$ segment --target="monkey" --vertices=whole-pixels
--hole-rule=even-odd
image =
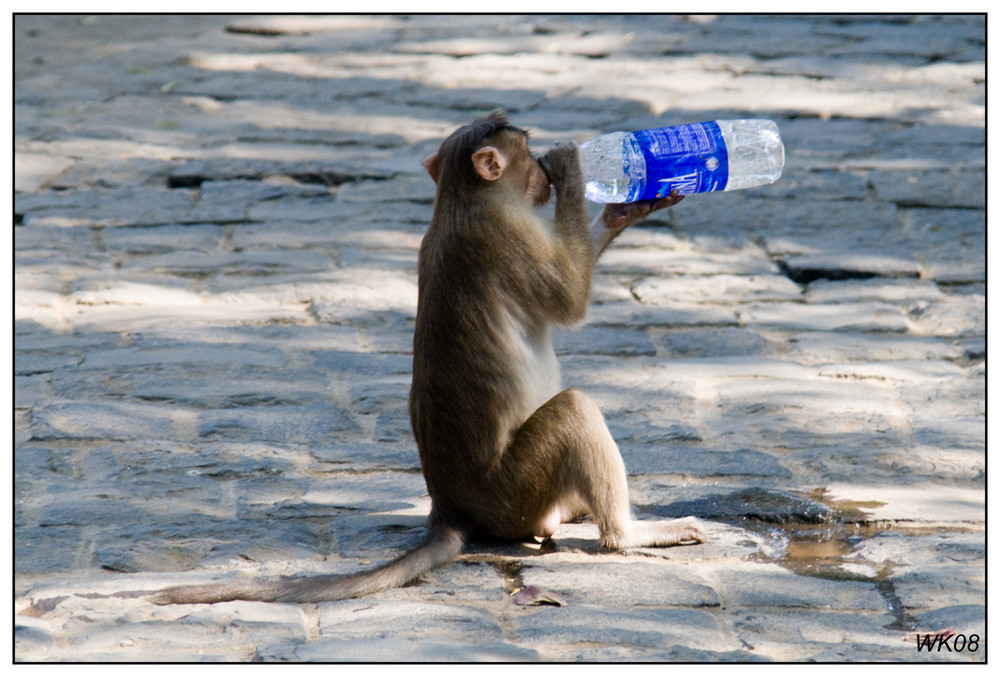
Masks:
[[[606,206],[600,215],[590,223],[577,148],[572,144],[558,144],[537,160],[528,149],[528,132],[513,126],[499,110],[453,132],[423,165],[436,185],[435,209],[418,253],[418,296],[409,405],[410,419],[431,504],[425,542],[382,567],[356,574],[171,587],[154,595],[154,603],[213,603],[235,599],[311,603],[358,597],[405,584],[458,556],[472,536],[485,535],[513,540],[550,539],[560,524],[589,514],[598,527],[600,545],[607,549],[701,543],[706,539],[704,529],[694,517],[663,521],[638,521],[631,516],[625,465],[596,403],[578,388],[563,389],[552,340],[552,327],[577,323],[585,317],[594,265],[602,252],[625,228],[682,199],[675,191],[662,199]],[[543,220],[536,209],[549,201],[554,187],[556,197],[553,223]]]

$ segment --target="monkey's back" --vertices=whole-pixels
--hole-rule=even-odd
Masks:
[[[465,495],[472,501],[481,496],[482,479],[490,473],[518,427],[543,403],[560,391],[559,371],[546,321],[525,311],[523,269],[530,264],[532,242],[516,229],[501,236],[489,230],[493,224],[480,222],[479,227],[462,230],[440,228],[434,222],[422,242],[419,264],[419,299],[415,332],[410,409],[412,423],[429,492],[436,500],[447,492],[449,501]],[[450,487],[445,493],[437,490],[445,482]]]

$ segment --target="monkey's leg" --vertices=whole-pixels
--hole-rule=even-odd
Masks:
[[[601,545],[614,549],[643,546],[667,546],[704,540],[704,533],[698,521],[691,517],[667,521],[636,521],[631,515],[625,467],[618,449],[596,404],[582,391],[570,389],[558,394],[543,405],[518,430],[501,460],[503,479],[493,487],[516,487],[510,493],[523,499],[510,517],[531,522],[528,526],[539,536],[554,529],[552,525],[588,511],[599,528]]]

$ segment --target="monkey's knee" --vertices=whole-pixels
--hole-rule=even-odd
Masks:
[[[583,391],[576,388],[569,388],[556,395],[550,402],[560,407],[569,415],[581,420],[595,420],[604,421],[603,415],[599,408],[592,398]]]

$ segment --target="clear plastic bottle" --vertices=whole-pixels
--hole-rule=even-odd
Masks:
[[[595,202],[618,203],[663,197],[676,187],[679,194],[741,189],[773,183],[780,177],[784,162],[784,149],[777,126],[773,121],[760,119],[744,120],[721,120],[639,131],[606,134],[581,144],[579,149],[587,199]]]

